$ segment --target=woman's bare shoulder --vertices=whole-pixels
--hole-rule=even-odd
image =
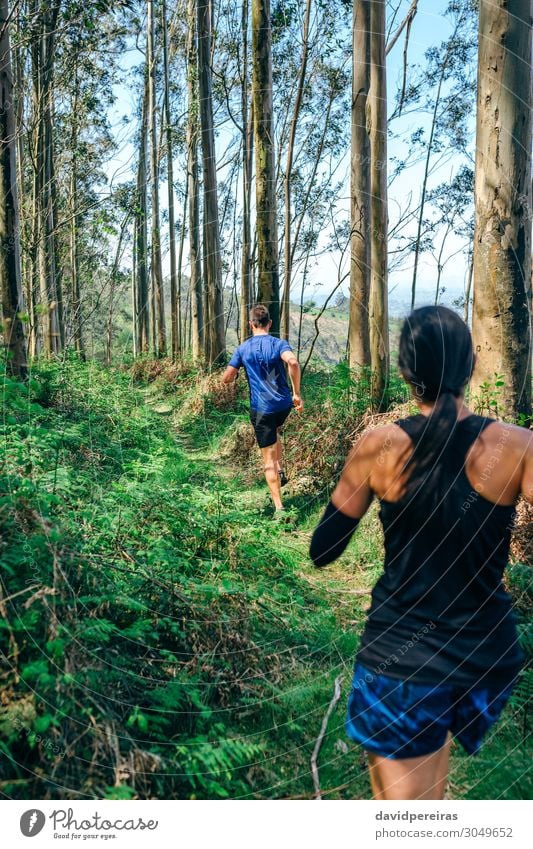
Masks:
[[[382,451],[397,447],[404,448],[412,442],[404,430],[396,424],[392,423],[385,424],[366,428],[361,434],[355,443],[354,447],[354,451],[363,454],[370,459],[378,457]]]
[[[484,429],[483,436],[484,441],[492,448],[505,445],[510,450],[515,450],[523,452],[533,451],[533,430],[524,427],[500,420],[494,419],[489,426]]]

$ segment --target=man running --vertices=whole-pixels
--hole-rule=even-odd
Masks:
[[[270,335],[272,322],[267,307],[259,304],[252,307],[249,314],[252,336],[237,347],[222,378],[222,383],[229,384],[237,378],[239,367],[244,366],[249,386],[250,398],[250,417],[263,458],[265,476],[277,514],[284,510],[281,498],[281,488],[287,481],[282,466],[282,447],[279,437],[280,429],[287,418],[293,405],[298,412],[303,411],[303,402],[300,393],[300,367],[297,359],[287,341]],[[292,397],[288,386],[283,363],[287,364],[292,387]]]

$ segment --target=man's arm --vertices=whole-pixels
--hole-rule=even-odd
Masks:
[[[293,400],[294,406],[297,412],[301,412],[304,405],[300,393],[301,370],[298,360],[292,351],[286,350],[281,355],[281,359],[287,364],[292,388]]]
[[[232,366],[228,365],[223,375],[222,374],[221,382],[224,384],[229,384],[235,380],[238,375],[239,369]]]
[[[375,453],[376,438],[371,431],[361,436],[349,455],[337,486],[313,536],[310,548],[310,556],[316,567],[323,567],[337,559],[345,550],[362,517],[370,506],[373,496],[369,481],[370,473]]]
[[[238,346],[235,350],[225,371],[221,378],[221,384],[231,384],[236,380],[240,367],[243,365],[241,353],[241,346]]]

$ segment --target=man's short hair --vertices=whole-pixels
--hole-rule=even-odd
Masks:
[[[262,304],[257,304],[250,309],[249,318],[252,323],[255,327],[266,327],[270,321],[270,316],[267,307]]]

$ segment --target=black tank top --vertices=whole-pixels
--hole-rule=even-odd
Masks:
[[[472,443],[494,419],[470,415],[456,423],[445,451],[446,493],[441,503],[428,516],[416,507],[416,493],[407,506],[381,499],[379,513],[385,536],[385,557],[384,572],[374,587],[372,601],[357,657],[363,665],[385,675],[425,683],[445,683],[462,686],[496,686],[513,678],[526,658],[519,646],[515,619],[510,597],[502,585],[502,575],[507,564],[515,507],[493,504],[473,489],[465,472],[465,457]],[[394,422],[410,436],[416,449],[417,440],[422,438],[427,418],[420,414]],[[496,451],[490,462],[497,462]]]

